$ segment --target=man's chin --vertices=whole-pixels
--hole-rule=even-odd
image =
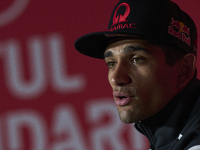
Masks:
[[[120,111],[119,114],[120,120],[124,123],[129,124],[137,122],[136,120],[135,122],[135,120],[131,113],[130,113],[126,111]]]
[[[121,119],[122,122],[126,124],[130,124],[135,123],[135,122],[127,120],[123,120]]]

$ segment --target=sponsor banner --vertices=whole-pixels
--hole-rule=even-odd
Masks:
[[[112,98],[112,90],[109,85],[107,79],[107,68],[104,61],[91,58],[84,56],[76,51],[74,47],[74,41],[82,35],[90,32],[107,30],[107,25],[112,11],[117,0],[86,1],[76,0],[72,1],[24,0],[9,0],[0,2],[0,81],[0,99],[1,103],[0,108],[0,150],[104,150],[130,150],[128,149],[141,150],[148,149],[149,145],[147,139],[135,130],[132,124],[128,125],[121,122],[118,116],[117,110]],[[176,0],[177,3],[194,18],[198,28],[200,28],[200,20],[198,15],[200,2],[197,0],[189,3],[185,0]],[[196,65],[200,70],[199,60]]]

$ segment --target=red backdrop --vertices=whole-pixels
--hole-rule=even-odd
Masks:
[[[89,0],[85,1],[81,0],[75,0],[71,1],[63,0],[9,0],[0,2],[0,89],[0,150],[128,150],[132,149],[137,150],[141,150],[148,149],[148,141],[133,128],[133,124],[127,125],[122,123],[118,117],[117,111],[112,99],[112,91],[107,81],[107,68],[104,61],[91,58],[82,55],[77,52],[74,47],[74,41],[80,36],[90,32],[106,30],[111,12],[118,0],[103,0],[99,1]],[[189,1],[184,0],[173,0],[178,3],[183,10],[193,17],[200,34],[200,23],[199,11],[200,1],[196,0]],[[198,56],[197,67],[200,71],[200,56]],[[199,72],[197,77],[200,78]],[[198,43],[200,47],[199,39]]]

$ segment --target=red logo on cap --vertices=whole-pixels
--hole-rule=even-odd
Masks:
[[[113,24],[111,25],[114,25],[118,23],[127,22],[128,22],[127,19],[128,15],[129,17],[130,12],[130,8],[129,4],[125,3],[121,3],[117,8],[114,14],[113,20]],[[122,6],[125,6],[126,8],[126,10],[124,14],[122,14],[124,15],[120,14],[117,16],[116,17],[118,9]]]
[[[190,46],[191,46],[190,30],[190,28],[189,28],[182,22],[180,22],[173,19],[175,18],[172,18],[171,23],[169,26],[168,33],[176,37],[184,42]]]

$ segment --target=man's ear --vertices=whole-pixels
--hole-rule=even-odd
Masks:
[[[189,53],[187,54],[179,61],[178,62],[178,70],[177,83],[176,87],[181,89],[185,87],[189,82],[191,80],[195,73],[196,65],[196,57],[193,53]]]

